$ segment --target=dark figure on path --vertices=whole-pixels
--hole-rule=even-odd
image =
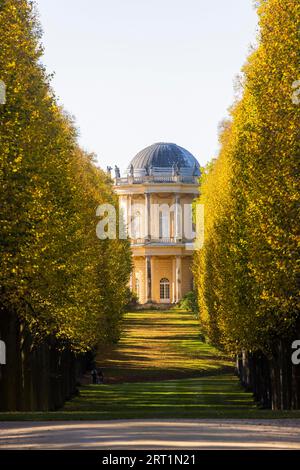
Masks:
[[[98,385],[99,384],[103,384],[104,382],[104,376],[102,371],[99,367],[97,370]]]
[[[97,369],[95,368],[93,368],[91,372],[92,382],[93,384],[97,384],[98,382],[98,376]]]

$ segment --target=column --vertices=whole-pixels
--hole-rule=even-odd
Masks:
[[[131,217],[132,219],[132,195],[128,195],[127,198],[127,215],[126,213],[127,221],[127,230],[129,238],[133,237],[132,236]]]
[[[176,194],[175,197],[175,238],[176,240],[180,240],[182,237],[182,232],[181,219],[182,221],[181,213],[180,198],[180,194]]]
[[[182,261],[180,256],[176,256],[176,303],[180,301],[182,297],[181,281],[182,269]]]
[[[152,285],[151,266],[151,256],[146,256],[145,259],[145,303],[151,303],[151,291]]]
[[[172,303],[176,303],[176,268],[176,260],[175,256],[172,260]]]
[[[151,280],[150,297],[152,302],[154,301],[154,297],[155,293],[154,290],[155,282],[155,268],[154,263],[155,257],[153,256],[152,255],[150,260],[151,274]]]
[[[151,195],[148,193],[146,193],[145,196],[145,238],[149,240],[151,239]]]

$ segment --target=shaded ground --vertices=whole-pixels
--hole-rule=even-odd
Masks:
[[[81,388],[80,396],[65,405],[64,411],[75,412],[97,412],[102,419],[143,418],[191,418],[210,415],[219,416],[229,412],[244,411],[256,409],[251,395],[244,392],[233,373],[233,363],[219,351],[211,346],[200,341],[198,323],[191,313],[174,310],[167,311],[154,311],[130,313],[126,315],[124,336],[118,345],[107,352],[99,351],[98,364],[104,370],[105,384],[98,386],[87,385]]]
[[[103,368],[107,383],[135,382],[173,379],[215,374],[226,371],[233,372],[233,365],[231,361],[215,348],[200,341],[198,322],[191,313],[174,310],[167,311],[155,311],[130,313],[126,315],[124,324],[125,330],[122,338],[118,345],[108,351],[99,351],[97,364]]]
[[[65,405],[64,409],[56,412],[42,413],[0,413],[0,420],[5,421],[32,420],[39,421],[64,420],[68,421],[77,420],[152,419],[219,419],[240,418],[244,419],[285,418],[300,418],[300,411],[281,411],[261,410],[256,407],[251,394],[244,391],[233,371],[233,363],[218,350],[200,341],[197,320],[189,313],[178,311],[151,311],[126,314],[125,323],[125,331],[120,343],[105,353],[99,350],[98,363],[103,369],[106,381],[104,385],[85,385],[80,388],[80,395]]]
[[[64,423],[60,422],[52,423],[0,423],[0,449],[57,449],[61,450],[78,449],[82,450],[89,449],[105,449],[110,451],[114,449],[129,449],[133,450],[144,449],[193,450],[204,449],[264,449],[275,450],[300,449],[300,421],[267,421],[225,420],[221,421],[211,420],[184,420],[180,421],[168,420],[132,421],[72,422]]]
[[[233,375],[220,375],[219,376],[154,382],[143,382],[96,386],[88,386],[83,388],[79,397],[66,404],[65,411],[80,412],[96,411],[100,419],[144,418],[184,418],[232,416],[255,412],[257,409],[253,402],[251,394],[244,392]]]

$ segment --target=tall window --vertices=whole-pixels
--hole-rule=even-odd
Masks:
[[[170,236],[170,214],[168,210],[164,210],[159,212],[159,237],[162,238],[169,238]]]
[[[164,278],[160,280],[160,299],[162,300],[169,301],[170,299],[170,283],[168,279]]]
[[[133,232],[132,237],[135,239],[141,238],[141,214],[140,212],[136,212],[133,219],[133,225],[132,223]]]

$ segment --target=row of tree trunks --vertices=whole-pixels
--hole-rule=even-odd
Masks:
[[[72,351],[62,347],[53,339],[45,341],[37,345],[33,345],[32,338],[24,324],[20,322],[16,314],[2,309],[0,313],[0,339],[6,343],[6,365],[0,365],[0,411],[52,411],[61,408],[65,402],[77,393],[77,384],[87,365],[85,355],[76,356]]]
[[[293,341],[282,340],[278,340],[269,357],[260,351],[254,353],[245,351],[237,357],[237,362],[236,367],[238,375],[242,384],[248,391],[252,391],[255,399],[261,408],[267,408],[275,410],[283,410],[300,409],[300,365],[293,365],[291,357],[293,352],[291,346]]]

